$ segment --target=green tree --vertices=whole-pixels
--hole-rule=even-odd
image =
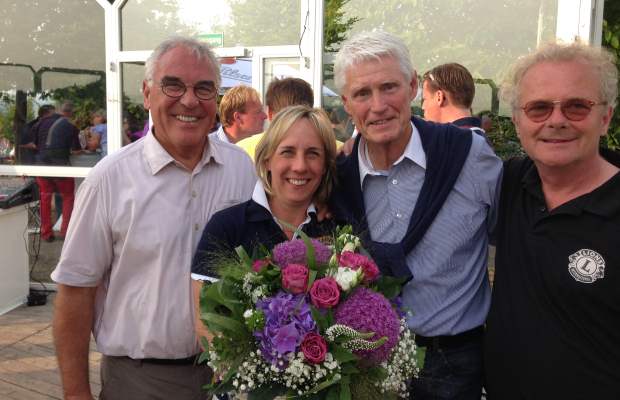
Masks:
[[[345,17],[344,6],[351,0],[326,0],[324,10],[324,51],[329,52],[337,50],[339,44],[346,39],[348,33],[356,22],[360,21],[360,17]]]

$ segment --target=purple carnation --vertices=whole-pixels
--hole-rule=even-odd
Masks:
[[[303,240],[299,239],[283,242],[275,246],[273,250],[273,258],[276,264],[282,267],[284,267],[289,264],[298,264],[307,265],[306,252],[307,248]],[[316,239],[311,239],[311,242],[314,248],[315,254],[315,259],[318,264],[323,264],[328,262],[331,257],[332,252],[328,247]]]
[[[354,291],[348,298],[339,305],[335,313],[335,317],[336,323],[348,326],[360,332],[373,332],[376,334],[368,340],[374,341],[386,336],[387,340],[384,344],[375,350],[365,351],[357,351],[356,354],[362,357],[363,364],[368,365],[376,365],[388,359],[394,346],[398,343],[400,328],[400,321],[395,311],[388,300],[382,295],[370,289],[363,287],[358,287]]]
[[[259,300],[256,305],[257,310],[263,311],[265,318],[264,329],[254,332],[264,359],[275,366],[281,360],[286,363],[286,354],[297,351],[303,339],[308,332],[316,331],[316,325],[312,317],[310,308],[304,295],[293,295],[280,290],[275,296]]]

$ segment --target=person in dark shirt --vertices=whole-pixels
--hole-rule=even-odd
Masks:
[[[485,341],[486,386],[489,400],[578,399],[620,399],[620,154],[599,148],[600,138],[607,134],[618,94],[618,74],[612,57],[606,50],[576,43],[571,45],[550,44],[519,60],[502,89],[502,96],[512,107],[512,116],[520,141],[528,157],[509,160],[505,163],[496,233],[497,245],[495,278]]]
[[[53,108],[43,116],[34,129],[34,141],[37,149],[36,164],[45,165],[56,165],[63,166],[70,165],[70,154],[75,151],[81,151],[79,140],[79,131],[69,120],[73,114],[73,105],[66,101],[61,108],[61,114],[55,113]],[[39,187],[40,195],[41,233],[41,239],[50,242],[55,239],[52,228],[51,211],[51,201],[55,192],[60,193],[62,201],[62,219],[60,235],[64,239],[70,221],[75,195],[75,178],[47,177],[36,177],[36,181]]]
[[[217,280],[214,262],[225,251],[232,251],[238,246],[242,246],[251,255],[255,247],[262,245],[269,249],[281,242],[297,237],[297,230],[301,230],[311,237],[319,237],[331,234],[335,226],[332,220],[317,221],[316,205],[325,203],[331,191],[335,174],[336,140],[329,119],[323,111],[305,106],[292,106],[278,112],[256,148],[256,168],[259,179],[255,187],[251,200],[231,207],[216,213],[206,225],[192,263],[192,275],[196,310],[198,335],[210,337],[199,318],[198,295],[204,282]]]
[[[425,120],[443,123],[451,123],[460,127],[472,129],[476,133],[485,136],[485,132],[481,129],[481,119],[471,115],[471,109],[475,94],[475,84],[471,73],[463,66],[457,63],[447,63],[435,67],[423,74],[423,100],[422,105]]]

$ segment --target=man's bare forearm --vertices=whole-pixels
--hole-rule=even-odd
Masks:
[[[58,293],[56,298],[53,325],[54,341],[62,380],[65,399],[92,399],[89,381],[89,368],[88,363],[90,336],[92,330],[94,311],[95,287],[75,287],[59,284]]]

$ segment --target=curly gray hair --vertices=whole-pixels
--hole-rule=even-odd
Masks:
[[[582,62],[591,67],[593,71],[597,72],[599,77],[600,94],[603,101],[607,102],[610,106],[615,107],[618,94],[618,72],[615,65],[615,57],[608,51],[599,47],[594,47],[578,42],[567,44],[553,42],[542,46],[534,52],[521,58],[514,64],[508,77],[503,83],[500,92],[501,98],[514,108],[518,107],[520,95],[520,84],[527,71],[537,64],[544,62],[566,62],[575,61]]]

